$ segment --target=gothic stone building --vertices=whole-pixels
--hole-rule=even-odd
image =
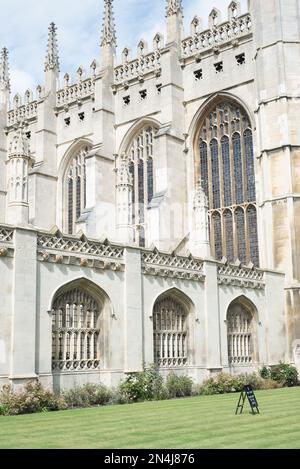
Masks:
[[[116,61],[116,36],[112,0],[104,0],[104,15],[100,61],[93,61],[88,72],[79,67],[74,82],[68,74],[60,77],[56,25],[50,24],[43,85],[23,96],[17,95],[11,100],[7,49],[2,50],[0,73],[0,383],[22,385],[26,380],[39,379],[46,385],[61,389],[89,382],[100,382],[114,386],[126,373],[141,371],[144,365],[155,363],[165,376],[170,370],[188,375],[198,382],[221,371],[236,373],[253,371],[261,366],[286,361],[299,364],[300,346],[300,8],[298,0],[249,0],[247,13],[241,13],[239,2],[232,1],[228,7],[228,18],[222,19],[217,9],[211,10],[208,29],[204,29],[198,15],[193,18],[188,34],[183,31],[183,9],[181,0],[166,0],[166,38],[158,32],[150,45],[141,39],[135,53],[124,47],[120,65]]]

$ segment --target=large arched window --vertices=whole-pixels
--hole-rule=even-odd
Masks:
[[[99,327],[100,313],[100,305],[90,294],[79,288],[73,288],[63,293],[56,298],[53,304],[52,313],[52,366],[53,370],[70,370],[77,371],[99,369],[100,350],[99,341],[100,331]]]
[[[74,155],[71,159],[66,172],[65,183],[65,207],[67,231],[70,235],[76,233],[76,224],[86,206],[86,164],[85,160],[90,148],[86,145]]]
[[[181,366],[185,366],[187,363],[187,315],[181,304],[171,297],[165,297],[164,299],[157,301],[154,307],[153,319],[154,349],[154,361],[157,365],[162,367]]]
[[[131,142],[127,152],[130,162],[130,170],[133,181],[133,192],[132,196],[133,208],[133,223],[135,230],[135,241],[140,246],[144,248],[146,232],[145,228],[147,208],[153,197],[154,193],[154,166],[153,162],[154,156],[154,137],[156,130],[153,126],[145,126]]]
[[[199,149],[196,172],[197,181],[200,175],[203,188],[209,200],[209,210],[211,245],[212,253],[216,259],[221,260],[224,256],[231,262],[238,259],[243,263],[252,262],[255,266],[259,266],[259,252],[258,247],[256,201],[253,142],[251,125],[248,117],[242,108],[230,101],[222,101],[211,108],[201,122],[199,137]]]
[[[250,364],[254,361],[255,353],[254,346],[255,342],[254,337],[254,320],[253,313],[242,302],[236,301],[228,308],[227,319],[227,329],[228,351],[228,357],[229,365],[233,366],[236,365],[245,365]]]

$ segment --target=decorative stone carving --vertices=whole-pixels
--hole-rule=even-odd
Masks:
[[[52,70],[59,72],[60,67],[59,64],[58,42],[57,39],[57,29],[56,24],[52,22],[49,27],[48,43],[47,48],[47,53],[45,63],[45,72]]]

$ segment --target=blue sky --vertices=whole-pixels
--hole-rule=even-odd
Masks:
[[[1,0],[1,16],[0,47],[6,46],[10,52],[10,64],[13,93],[18,92],[23,93],[28,88],[35,90],[37,84],[42,83],[48,28],[49,22],[54,21],[58,27],[59,45],[61,68],[61,77],[67,72],[74,77],[80,64],[87,69],[94,58],[99,60],[100,54],[99,47],[102,23],[103,0],[25,0]],[[135,56],[136,46],[141,38],[147,40],[151,50],[152,39],[157,31],[165,34],[165,0],[114,0],[114,9],[117,29],[118,47],[118,57],[125,46],[132,48],[132,56]],[[183,0],[185,21],[185,33],[189,35],[189,23],[196,14],[202,18],[204,27],[207,27],[207,17],[213,7],[220,9],[225,20],[230,0]],[[246,11],[247,0],[241,0],[242,11]]]

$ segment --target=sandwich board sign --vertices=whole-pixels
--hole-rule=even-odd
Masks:
[[[252,414],[255,415],[260,413],[258,403],[252,387],[251,385],[245,385],[241,393],[235,414],[242,414],[243,411],[246,398],[247,398],[251,408]]]

